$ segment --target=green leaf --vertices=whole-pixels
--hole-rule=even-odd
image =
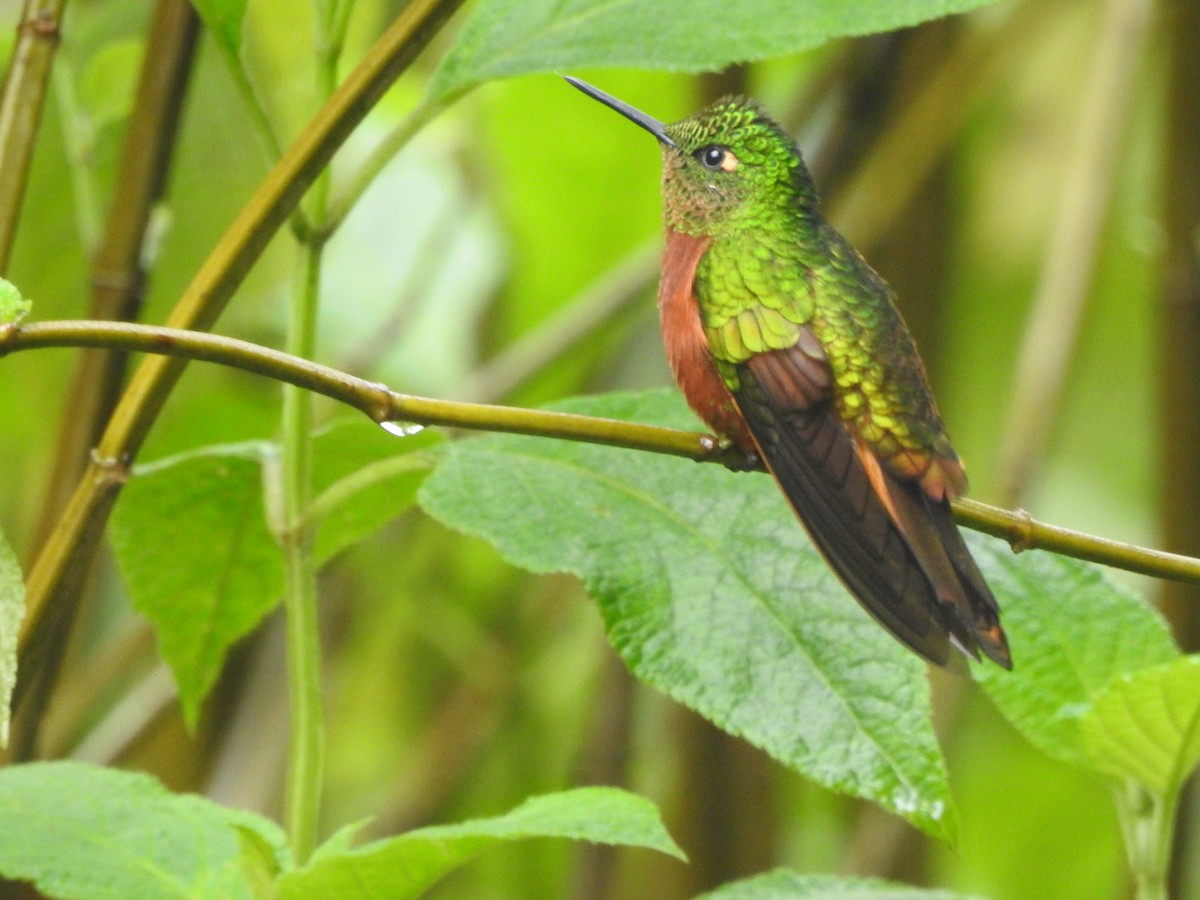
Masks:
[[[515,436],[491,436],[456,442],[418,494],[423,508],[451,527],[488,540],[510,561],[531,571],[577,573],[600,606],[611,641],[634,673],[731,733],[739,735],[828,787],[875,801],[941,838],[953,838],[954,818],[945,771],[930,722],[929,692],[923,664],[894,641],[850,598],[815,551],[770,479],[657,455],[577,443]],[[682,427],[697,427],[676,392],[656,392],[577,400],[557,407],[575,412]]]
[[[275,900],[274,883],[281,871],[283,862],[283,853],[259,832],[247,827],[237,826],[237,833],[241,852],[240,863],[247,887],[255,900]]]
[[[125,489],[111,519],[114,551],[134,606],[155,625],[161,654],[174,672],[185,720],[193,727],[202,702],[215,681],[230,646],[255,626],[280,598],[283,581],[281,554],[268,528],[263,505],[262,459],[271,452],[270,444],[254,443],[211,448],[138,468]]]
[[[0,533],[0,744],[7,746],[11,712],[10,704],[17,677],[17,652],[19,633],[25,610],[25,585],[17,557],[1,531]]]
[[[987,5],[995,0],[810,0],[800,8],[793,0],[750,0],[734,3],[723,0],[689,0],[672,3],[649,0],[481,0],[429,85],[431,98],[440,99],[495,78],[592,66],[607,66],[692,71],[720,70],[728,65],[807,49],[833,38],[892,30]]]
[[[157,900],[168,898],[227,900],[252,897],[243,869],[239,831],[254,833],[256,842],[273,849],[278,860],[285,858],[284,837],[274,823],[250,814],[221,807],[197,796],[172,794],[151,776],[66,762],[14,765],[0,771],[0,823],[0,875],[33,883],[42,893],[60,900]]]
[[[436,881],[483,850],[506,841],[553,837],[652,849],[684,859],[682,852],[667,834],[653,804],[643,798],[613,788],[591,787],[531,798],[507,815],[421,829],[345,852],[327,852],[321,847],[307,867],[281,876],[276,885],[281,900],[305,900],[312,897],[365,898],[397,900],[418,896]]]
[[[23,298],[19,290],[10,282],[0,277],[0,326],[11,324],[20,324],[32,309],[32,303]]]
[[[235,62],[240,56],[242,43],[242,35],[248,0],[191,0],[204,24],[205,28],[216,40],[226,54]]]
[[[1200,656],[1186,656],[1169,663],[1119,677],[1094,699],[1093,707],[1081,722],[1084,741],[1093,765],[1098,771],[1122,779],[1135,779],[1160,798],[1173,797],[1200,760]]]
[[[416,493],[434,463],[433,449],[444,440],[437,432],[427,429],[416,434],[399,437],[361,418],[341,420],[319,431],[314,439],[314,488],[318,495],[314,502],[318,518],[315,551],[318,564],[324,564],[345,548],[372,534],[415,502]]]
[[[1048,755],[1064,762],[1089,767],[1091,760],[1081,733],[1081,722],[1096,697],[1118,676],[1177,658],[1178,651],[1162,618],[1135,594],[1110,582],[1096,565],[1035,550],[1016,557],[999,542],[973,540],[972,547],[1000,603],[1003,622],[1014,650],[1014,670],[1010,674],[986,665],[976,675],[1004,716],[1035,746]]]
[[[265,441],[205,448],[137,468],[115,511],[112,524],[114,550],[134,606],[156,626],[161,653],[174,672],[186,720],[192,726],[232,644],[249,632],[278,603],[283,591],[282,558],[263,505],[263,463],[278,454],[276,446]],[[319,566],[410,507],[432,460],[422,453],[441,439],[425,433],[400,439],[371,424],[354,420],[335,424],[314,435],[314,488],[321,491],[314,553]]]
[[[89,115],[91,127],[96,130],[110,123],[120,121],[128,115],[133,106],[138,76],[145,49],[144,41],[136,37],[107,43],[89,60],[80,83],[80,97]]]
[[[827,900],[925,900],[968,900],[967,895],[947,891],[918,888],[872,879],[811,875],[802,875],[786,870],[777,870],[724,885],[715,890],[699,896],[695,900]]]

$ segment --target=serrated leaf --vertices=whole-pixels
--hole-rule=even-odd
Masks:
[[[929,719],[930,700],[923,664],[886,635],[848,595],[813,548],[770,479],[661,456],[584,444],[514,436],[491,436],[456,442],[418,494],[424,509],[453,528],[489,540],[510,561],[533,572],[576,572],[600,606],[611,641],[635,675],[828,787],[875,801],[941,838],[953,837],[954,823],[946,774]],[[677,393],[662,391],[577,400],[557,407],[580,413],[684,427],[697,427]]]
[[[255,626],[280,598],[283,581],[281,554],[268,528],[263,505],[262,458],[271,452],[270,445],[258,443],[212,448],[139,468],[124,490],[113,516],[111,528],[115,553],[134,606],[154,624],[161,654],[173,670],[186,722],[194,726],[202,701],[215,681],[230,646]]]
[[[284,836],[274,823],[250,814],[221,807],[197,796],[172,794],[151,776],[66,762],[13,765],[0,771],[0,876],[32,882],[43,894],[61,900],[159,900],[170,897],[194,900],[233,900],[253,897],[243,872],[239,830],[254,833],[257,844],[272,848],[278,860],[286,856]]]
[[[355,850],[332,854],[318,851],[309,867],[283,875],[276,884],[281,900],[303,900],[314,897],[336,897],[343,900],[388,898],[394,900],[416,897],[436,881],[484,849],[513,840],[552,837],[654,849],[683,859],[683,854],[664,829],[655,806],[645,799],[614,788],[590,787],[532,798],[505,816],[421,829],[393,838],[373,842]]]
[[[475,7],[429,86],[431,97],[437,100],[494,78],[591,66],[609,66],[690,71],[720,70],[728,65],[807,49],[833,38],[891,30],[987,5],[997,0],[810,0],[800,9],[793,0],[747,0],[735,4],[722,0],[691,0],[672,2],[655,0],[481,0]]]
[[[23,298],[19,290],[10,282],[0,277],[0,325],[18,324],[28,315],[32,306],[31,302]]]
[[[225,53],[235,60],[240,56],[242,41],[242,32],[246,14],[247,0],[192,0],[192,4],[196,9],[207,31],[212,34]]]
[[[17,557],[1,531],[0,533],[0,744],[7,745],[11,713],[10,703],[17,676],[17,651],[19,635],[25,609],[25,585]]]
[[[1135,779],[1160,798],[1173,797],[1200,760],[1200,656],[1186,656],[1169,663],[1121,676],[1095,697],[1092,708],[1081,722],[1083,738],[1093,766],[1100,772],[1124,779]]]
[[[972,539],[973,550],[1000,603],[1003,622],[1014,650],[1014,670],[1010,673],[982,666],[976,675],[1002,713],[1033,744],[1048,756],[1087,768],[1091,761],[1082,737],[1081,722],[1097,695],[1117,676],[1174,659],[1179,653],[1161,616],[1131,592],[1112,583],[1095,565],[1037,550],[1015,556],[1000,542]]]
[[[699,896],[694,900],[971,900],[967,895],[946,891],[912,887],[873,879],[798,874],[787,870],[777,870],[724,885],[717,889]]]

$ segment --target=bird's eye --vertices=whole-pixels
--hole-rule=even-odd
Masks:
[[[718,145],[708,145],[695,152],[694,156],[702,165],[711,170],[722,170],[728,172],[734,171],[738,164],[737,159],[728,148]]]

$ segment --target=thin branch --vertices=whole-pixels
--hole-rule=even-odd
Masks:
[[[377,423],[396,422],[511,433],[588,442],[678,456],[702,462],[719,462],[736,467],[742,461],[740,452],[731,450],[711,435],[567,413],[441,400],[391,392],[385,385],[361,379],[329,367],[237,339],[205,333],[127,323],[64,321],[0,326],[0,355],[37,348],[99,346],[214,362],[280,380],[322,394],[363,412]],[[1038,522],[1023,510],[1012,511],[965,499],[954,502],[955,517],[961,524],[1007,540],[1015,551],[1042,549],[1142,574],[1178,581],[1200,583],[1200,559],[1159,551]],[[28,626],[22,636],[22,648],[28,638]]]
[[[1182,582],[1200,583],[1200,559],[1104,538],[1038,521],[1024,510],[1010,510],[962,497],[953,504],[956,520],[965,526],[1006,540],[1016,553],[1031,549],[1042,549],[1136,573]]]
[[[383,384],[362,379],[332,368],[242,340],[207,333],[130,323],[64,321],[0,326],[0,355],[40,347],[108,347],[218,363],[305,388],[356,408],[377,423],[396,422],[426,426],[446,426],[571,439],[670,454],[697,460],[717,459],[735,465],[742,460],[741,452],[728,450],[711,436],[573,414],[432,399],[392,392]],[[125,477],[120,462],[102,458],[97,465],[119,480]]]

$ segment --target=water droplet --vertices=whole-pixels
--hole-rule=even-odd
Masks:
[[[920,806],[920,798],[916,791],[909,788],[900,788],[893,792],[890,799],[894,810],[902,815],[910,814],[916,812]]]
[[[385,421],[380,424],[383,429],[388,432],[399,437],[412,436],[424,430],[425,426],[420,424],[404,421]]]

